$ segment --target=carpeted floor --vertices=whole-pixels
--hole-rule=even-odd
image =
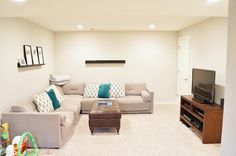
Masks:
[[[67,143],[60,149],[40,149],[40,155],[51,156],[95,156],[102,156],[106,155],[115,156],[191,156],[220,156],[220,144],[202,144],[200,139],[196,136],[185,126],[179,121],[179,105],[155,105],[155,109],[154,114],[132,114],[122,115],[121,124],[120,135],[117,135],[115,129],[99,129],[92,136],[88,127],[88,115],[82,115],[73,135]]]

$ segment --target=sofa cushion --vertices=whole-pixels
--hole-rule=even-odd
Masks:
[[[85,88],[84,97],[87,98],[94,98],[98,97],[98,92],[100,84],[101,83],[91,82],[87,82],[89,83],[85,83]]]
[[[85,88],[85,84],[83,83],[71,83],[64,85],[62,88],[64,92],[65,95],[83,95],[84,93]]]
[[[80,112],[80,108],[81,108],[80,102],[76,101],[69,101],[65,100],[62,104],[60,108],[56,109],[55,112],[73,112],[75,115]]]
[[[141,93],[141,95],[144,101],[146,102],[151,101],[151,97],[150,92],[149,94],[146,90],[142,90]]]
[[[123,82],[111,82],[110,97],[116,97],[114,98],[119,97],[125,97],[125,83]]]
[[[46,92],[45,92],[38,94],[34,96],[33,97],[35,104],[36,102],[37,108],[39,111],[40,112],[52,112],[54,110],[51,99],[50,98]]]
[[[146,84],[144,83],[126,83],[125,86],[125,91],[126,95],[141,95],[141,91],[146,89]]]
[[[64,101],[64,100],[60,92],[55,85],[51,85],[46,89],[44,90],[47,92],[51,89],[53,89],[60,104]]]
[[[117,98],[117,99],[119,102],[121,111],[123,112],[128,111],[132,111],[143,110],[141,111],[145,110],[149,110],[150,108],[150,104],[143,101],[142,97],[141,96],[137,96],[131,95],[132,96],[127,96],[124,98]]]
[[[85,111],[91,110],[92,106],[94,102],[94,101],[101,100],[101,98],[83,98],[81,101],[81,109],[83,110],[87,110]]]
[[[98,97],[101,98],[109,98],[110,96],[110,92],[111,84],[110,83],[108,84],[102,84],[99,86]]]
[[[83,99],[83,96],[81,95],[63,95],[63,97],[65,101],[69,100],[70,102],[70,100],[75,101],[75,100],[79,101]]]
[[[59,102],[53,89],[50,89],[47,93],[51,100],[53,105],[54,110],[55,110],[61,107],[60,103]]]

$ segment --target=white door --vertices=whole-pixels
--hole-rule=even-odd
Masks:
[[[189,81],[189,37],[187,36],[185,36],[178,39],[178,58],[177,63],[178,61],[177,70],[177,97],[180,97],[180,95],[186,95],[190,93],[190,90],[188,88],[190,82]]]

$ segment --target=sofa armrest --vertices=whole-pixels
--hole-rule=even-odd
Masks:
[[[141,92],[141,96],[145,102],[147,102],[151,101],[151,93],[150,93],[146,90],[142,90]]]
[[[24,132],[28,131],[32,133],[35,138],[38,145],[38,147],[45,148],[57,148],[61,147],[62,143],[61,134],[61,119],[60,115],[56,114],[48,113],[40,113],[36,112],[24,113],[18,113],[10,112],[8,113],[3,113],[2,116],[2,122],[8,122],[9,124],[10,135],[12,139],[16,136],[22,135]]]
[[[147,91],[150,95],[150,100],[151,98],[150,102],[151,106],[150,113],[153,113],[154,101],[154,92],[149,90],[149,89],[146,88],[145,91]]]

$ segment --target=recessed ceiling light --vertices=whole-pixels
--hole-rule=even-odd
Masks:
[[[26,0],[13,0],[11,1],[18,2],[26,2]]]
[[[156,25],[152,24],[151,23],[148,27],[151,29],[157,28],[156,27]]]
[[[78,30],[79,29],[83,29],[85,27],[82,25],[77,25]]]

